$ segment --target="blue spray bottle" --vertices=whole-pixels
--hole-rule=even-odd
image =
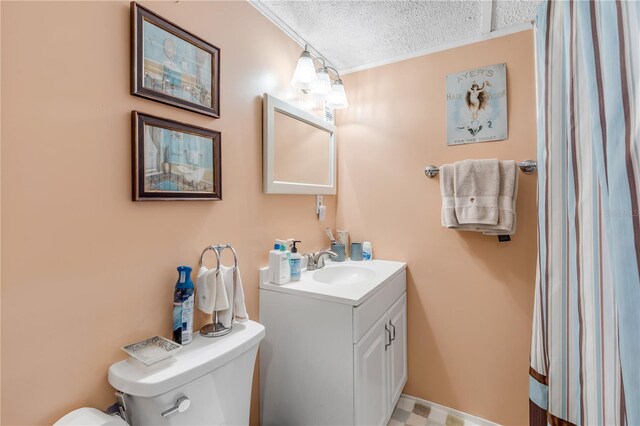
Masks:
[[[179,266],[177,269],[179,273],[179,278],[176,284],[174,295],[173,320],[173,340],[179,344],[186,345],[192,341],[194,310],[194,285],[191,279],[191,275],[192,268],[188,266]]]

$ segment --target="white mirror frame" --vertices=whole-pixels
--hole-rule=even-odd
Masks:
[[[265,93],[263,107],[263,192],[269,194],[313,194],[336,195],[336,171],[337,145],[334,125],[271,95]],[[277,111],[297,120],[330,133],[330,183],[326,185],[288,182],[275,180],[275,111]]]

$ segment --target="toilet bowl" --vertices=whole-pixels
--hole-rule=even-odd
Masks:
[[[249,421],[250,397],[254,366],[259,343],[265,336],[264,326],[253,321],[234,324],[232,333],[220,338],[208,338],[196,335],[191,343],[180,350],[173,362],[156,369],[148,370],[126,360],[114,364],[109,368],[108,377],[109,383],[123,394],[124,410],[127,423],[119,416],[111,416],[96,409],[82,408],[74,411],[61,418],[55,425],[117,426],[174,425],[247,425]]]

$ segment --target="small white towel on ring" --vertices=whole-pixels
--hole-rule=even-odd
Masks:
[[[203,266],[199,270],[196,282],[197,290],[197,295],[198,309],[207,314],[212,314],[214,311],[227,309],[229,306],[229,301],[226,289],[221,275],[217,269],[208,269]]]
[[[232,324],[232,320],[234,319],[239,322],[245,322],[249,320],[249,317],[246,310],[242,281],[239,268],[233,266],[229,267],[225,266],[220,266],[220,275],[224,284],[229,300],[234,302],[229,303],[229,307],[223,310],[218,310],[218,319],[227,329]],[[233,318],[232,318],[232,310],[233,312]]]

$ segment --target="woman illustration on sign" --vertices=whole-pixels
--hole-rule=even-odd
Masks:
[[[471,112],[472,121],[477,120],[479,111],[485,109],[488,101],[488,96],[485,90],[486,87],[490,86],[490,82],[488,81],[483,82],[482,86],[480,86],[474,81],[471,86],[468,90],[466,96],[466,103],[468,108]]]

